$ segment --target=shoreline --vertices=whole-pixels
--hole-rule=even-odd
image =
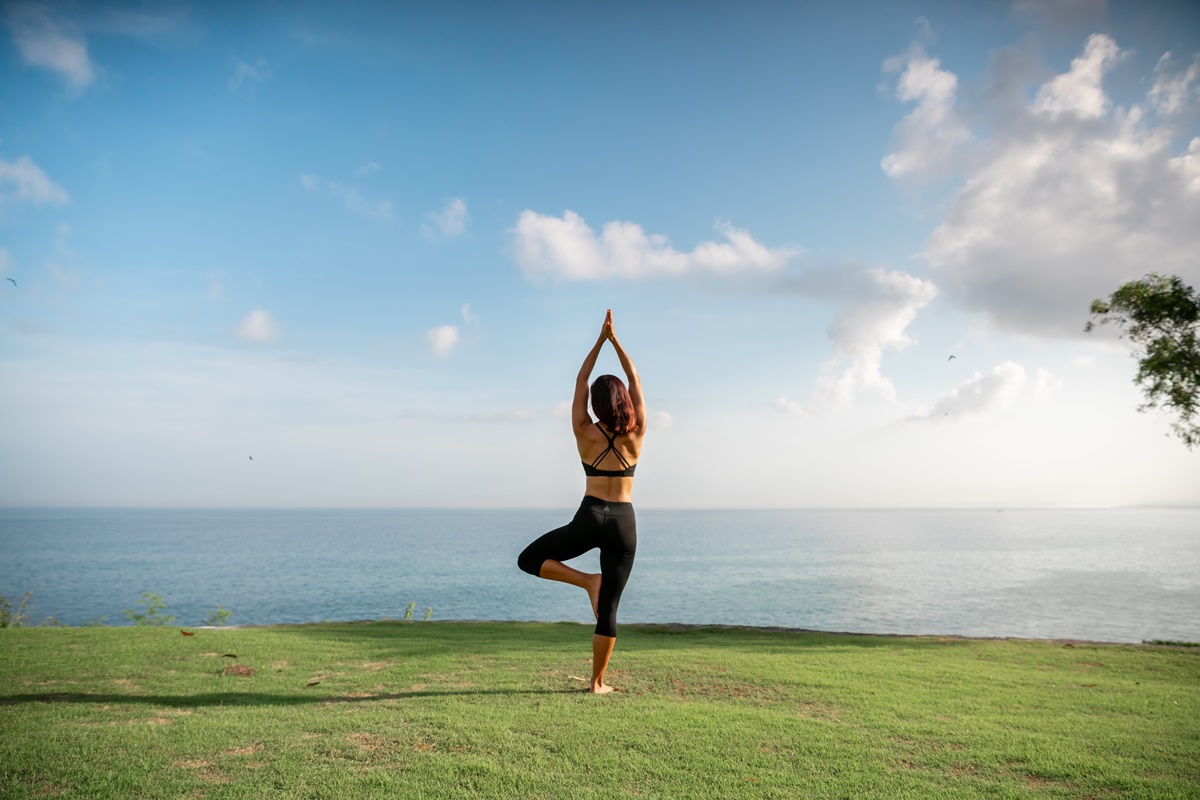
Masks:
[[[1036,642],[1070,646],[1175,647],[1181,649],[1200,646],[1192,643],[1159,644],[1151,641],[1125,642],[1059,637],[1046,638],[1015,636],[973,636],[957,634],[911,633],[877,633],[853,631],[835,631],[777,626],[738,625],[719,623],[642,622],[638,623],[623,623],[620,628],[637,630],[664,629],[681,632],[702,629],[799,634],[816,634],[840,637],[886,638],[903,639],[936,639],[942,641]],[[315,625],[415,624],[428,625],[535,624],[549,625],[572,624],[590,628],[591,623],[568,620],[551,621],[529,620],[414,620],[392,619],[358,619],[292,623],[274,623],[216,626],[169,626],[191,630],[231,630],[297,627]],[[134,626],[105,626],[110,627],[138,627]]]

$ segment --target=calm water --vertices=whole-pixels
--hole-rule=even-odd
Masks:
[[[1133,642],[1154,638],[1200,641],[1200,509],[1087,511],[640,511],[638,558],[621,606],[620,621],[771,625],[842,631],[1076,638]],[[581,590],[528,577],[515,568],[516,554],[536,535],[567,522],[573,510],[559,510],[215,511],[193,510],[0,510],[0,595],[10,598],[34,590],[34,613],[78,625],[105,615],[107,624],[125,624],[120,612],[147,590],[162,594],[180,624],[196,624],[218,603],[234,611],[233,624],[399,617],[409,602],[434,609],[434,619],[589,620],[591,611]],[[572,563],[586,571],[599,570],[594,552]]]

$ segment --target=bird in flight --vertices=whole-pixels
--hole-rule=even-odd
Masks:
[[[953,354],[948,357],[947,361],[952,360],[956,358],[957,357]]]
[[[253,457],[251,456],[249,456],[249,460],[253,461]]]
[[[6,277],[6,280],[10,281],[14,286],[15,287],[18,285],[14,278],[8,277]]]

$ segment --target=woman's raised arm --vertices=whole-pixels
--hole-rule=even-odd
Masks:
[[[609,338],[619,359],[627,379],[629,393],[634,409],[638,433],[643,434],[646,428],[647,419],[645,403],[639,374],[631,359],[618,340],[613,329],[610,311],[606,321],[606,327],[609,333]]]
[[[588,412],[589,380],[602,346],[612,336],[611,309],[607,315],[598,339],[585,358],[577,376],[572,405],[572,424],[575,429],[583,429],[590,425],[592,421]]]

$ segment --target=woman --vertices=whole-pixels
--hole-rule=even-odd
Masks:
[[[598,339],[585,359],[577,377],[572,407],[572,426],[586,477],[586,495],[570,524],[547,533],[530,544],[517,559],[520,569],[533,575],[574,585],[586,589],[597,621],[593,643],[593,667],[590,692],[599,694],[613,691],[603,680],[615,643],[617,606],[632,567],[636,548],[636,524],[631,498],[634,472],[639,459],[646,426],[645,406],[638,372],[615,335],[609,309]],[[588,412],[589,378],[604,342],[611,341],[629,383],[628,390],[618,377],[602,374],[591,386],[591,406],[600,421],[593,422]],[[561,563],[599,547],[601,572],[596,574],[583,573]]]

